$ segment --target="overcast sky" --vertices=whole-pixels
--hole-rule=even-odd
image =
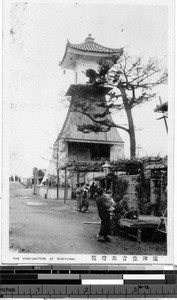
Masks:
[[[63,101],[63,96],[72,81],[72,74],[68,71],[64,75],[58,64],[64,56],[67,39],[73,43],[82,43],[90,32],[94,38],[96,42],[104,46],[116,48],[126,47],[132,55],[142,55],[146,57],[156,57],[167,62],[168,28],[168,10],[166,6],[148,5],[121,5],[118,0],[108,4],[103,1],[88,2],[81,1],[49,2],[28,1],[26,5],[23,1],[11,4],[10,19],[11,30],[9,60],[10,79],[9,86],[11,96],[9,100],[11,109],[10,110],[10,173],[16,173],[22,176],[32,175],[32,167],[47,168],[52,146],[63,123],[67,112],[67,102]],[[159,154],[163,156],[167,154],[167,136],[163,120],[156,120],[160,115],[152,111],[159,102],[158,95],[165,101],[169,100],[167,86],[157,89],[157,96],[149,103],[143,104],[133,111],[136,130],[137,143],[139,156]],[[120,134],[125,142],[125,153],[128,158],[129,152],[129,138],[123,131],[119,130]],[[123,111],[116,118],[121,125],[127,123]]]

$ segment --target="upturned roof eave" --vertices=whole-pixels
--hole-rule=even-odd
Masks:
[[[65,52],[63,58],[59,64],[60,67],[64,68],[66,67],[65,64],[67,65],[66,63],[69,50],[73,53],[76,54],[85,55],[86,52],[88,56],[89,55],[94,56],[96,55],[101,57],[107,55],[121,54],[123,50],[123,48],[111,48],[105,47],[97,43],[93,42],[92,44],[96,45],[97,46],[102,48],[103,49],[107,50],[107,52],[103,51],[97,51],[89,50],[77,49],[78,46],[80,46],[88,44],[89,43],[83,42],[85,43],[76,44],[72,44],[68,41],[66,45]]]
[[[102,56],[107,56],[117,54],[121,54],[117,52],[114,53],[113,51],[112,53],[100,52],[84,50],[74,49],[67,46],[66,45],[66,49],[63,58],[61,62],[59,62],[59,66],[64,69],[64,68],[73,69],[73,62],[74,60],[70,62],[69,59],[69,54],[73,53],[72,54],[77,56],[77,57],[81,56],[80,57],[87,55],[87,60],[89,57],[93,59],[93,56],[96,59],[104,57]]]
[[[67,44],[65,50],[65,52],[63,58],[61,62],[59,62],[59,65],[61,68],[64,63],[66,55],[67,55],[68,43]]]
[[[85,42],[77,44],[68,43],[68,46],[73,49],[81,51],[98,52],[96,53],[107,53],[105,52],[106,50],[108,55],[109,54],[113,54],[117,53],[118,54],[122,52],[123,48],[113,48],[102,46],[102,45],[97,43],[93,41],[91,42]],[[82,49],[82,50],[77,48],[79,47],[83,47],[89,44],[91,44],[97,46],[95,47],[99,47],[103,49],[103,51],[86,50]]]

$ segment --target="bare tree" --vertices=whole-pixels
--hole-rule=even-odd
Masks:
[[[152,89],[156,86],[167,83],[167,71],[157,59],[151,58],[145,63],[143,57],[133,57],[124,52],[120,58],[115,56],[102,58],[99,63],[99,68],[98,73],[91,69],[86,71],[86,76],[89,77],[89,83],[95,87],[101,85],[103,85],[109,89],[107,101],[94,102],[92,95],[84,101],[77,99],[74,101],[72,109],[81,113],[90,118],[91,122],[86,124],[78,125],[78,130],[85,132],[85,133],[93,131],[95,132],[108,131],[113,127],[116,127],[125,131],[129,134],[130,142],[130,157],[133,158],[136,156],[136,144],[134,123],[132,115],[132,109],[142,103],[151,100],[155,95]],[[124,126],[115,123],[110,116],[111,112],[120,110],[125,109],[128,125]]]

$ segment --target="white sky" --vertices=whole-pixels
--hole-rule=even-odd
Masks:
[[[11,152],[10,173],[28,176],[32,174],[32,168],[35,166],[39,168],[47,168],[52,146],[63,123],[67,112],[67,103],[60,100],[71,82],[71,75],[68,70],[64,76],[58,64],[63,59],[67,39],[73,43],[82,43],[90,32],[97,42],[104,46],[116,48],[126,46],[132,55],[144,55],[148,57],[167,58],[168,32],[168,11],[166,6],[128,5],[120,5],[118,0],[110,4],[105,4],[102,0],[97,4],[75,1],[71,1],[66,4],[59,2],[42,3],[29,1],[27,5],[18,2],[12,4],[10,22],[14,32],[11,36],[9,65],[10,77],[9,87],[10,91],[10,103],[11,107],[10,114],[10,148]],[[136,136],[139,156],[152,155],[167,155],[167,136],[163,120],[155,120],[161,115],[152,111],[159,102],[158,96],[149,103],[143,104],[133,111],[136,130]],[[125,155],[129,155],[129,139],[124,131],[118,130],[125,143]],[[168,101],[167,85],[157,90],[163,101]],[[122,125],[127,122],[122,111],[117,117]]]

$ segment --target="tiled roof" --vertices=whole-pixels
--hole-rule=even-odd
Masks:
[[[75,63],[79,56],[83,57],[87,56],[88,58],[89,54],[92,58],[99,58],[104,56],[115,55],[121,56],[123,53],[123,48],[111,48],[105,47],[99,44],[94,42],[94,38],[92,38],[90,34],[85,40],[83,43],[78,44],[74,44],[67,41],[65,52],[62,61],[60,61],[59,65],[63,68],[70,69],[74,69],[75,67]]]
[[[119,55],[122,51],[122,49],[120,48],[114,49],[116,48],[111,48],[105,47],[97,43],[95,43],[93,38],[92,38],[90,34],[83,43],[77,44],[73,44],[68,41],[67,46],[70,48],[82,51],[91,52],[103,53],[110,54],[114,54],[119,53]]]
[[[167,163],[163,162],[165,163],[160,163],[148,165],[146,168],[146,170],[153,170],[156,169],[154,170],[158,169],[156,170],[162,169],[166,169],[167,167]]]

